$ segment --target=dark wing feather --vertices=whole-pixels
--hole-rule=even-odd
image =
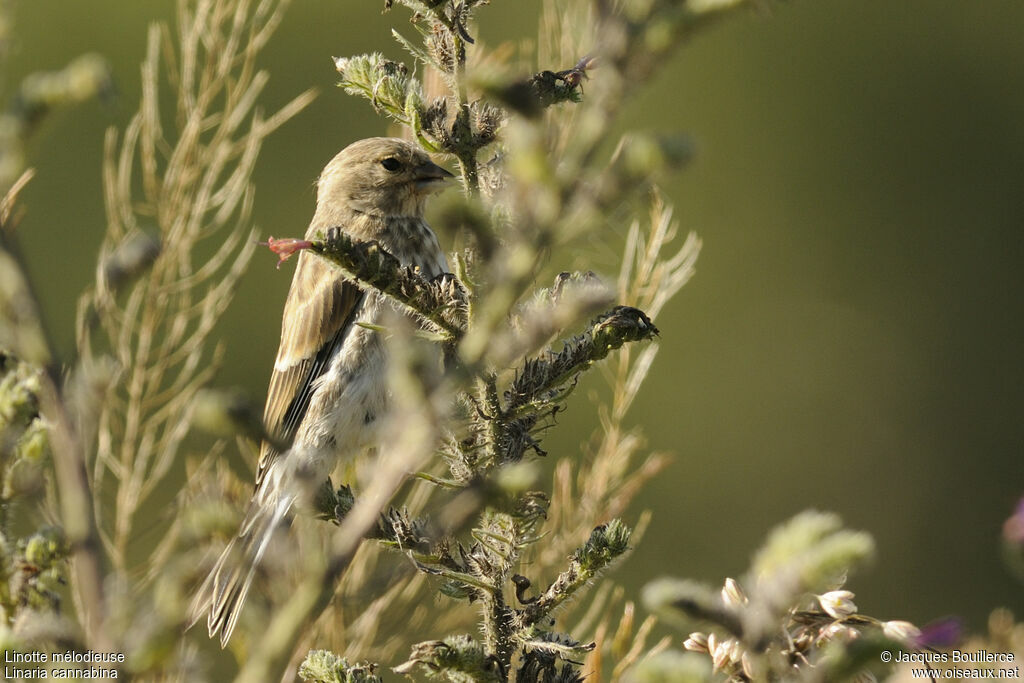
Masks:
[[[362,292],[354,285],[342,279],[338,270],[322,259],[302,253],[284,309],[280,344],[269,386],[263,421],[270,434],[281,443],[291,443],[305,415],[315,388],[315,382],[325,371],[335,350],[341,346],[353,324],[363,298]],[[256,483],[258,487],[278,452],[265,441],[261,447]]]

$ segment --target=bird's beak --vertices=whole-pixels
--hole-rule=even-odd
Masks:
[[[424,164],[418,167],[415,172],[415,183],[418,190],[424,191],[439,190],[443,188],[445,181],[453,177],[453,174],[438,165],[428,161]]]

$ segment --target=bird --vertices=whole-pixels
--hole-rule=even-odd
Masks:
[[[310,487],[324,483],[337,463],[374,445],[375,426],[387,407],[386,363],[388,350],[382,334],[376,330],[390,306],[384,295],[346,279],[338,268],[304,249],[299,257],[283,311],[280,341],[269,384],[263,419],[269,438],[261,443],[254,491],[236,537],[226,546],[190,605],[190,628],[206,614],[209,636],[226,646],[234,630],[257,569],[276,530],[288,522],[295,508],[309,502]],[[447,272],[447,261],[436,236],[422,216],[428,196],[442,189],[452,174],[432,161],[426,153],[408,141],[396,138],[369,138],[352,143],[331,159],[316,182],[316,209],[305,236],[311,241],[329,230],[341,229],[355,240],[374,240],[402,263],[430,279]]]

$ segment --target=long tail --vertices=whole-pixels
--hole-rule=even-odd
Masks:
[[[277,528],[288,516],[294,501],[294,496],[280,496],[272,503],[257,496],[250,504],[237,537],[228,544],[194,598],[189,609],[190,620],[189,629],[206,614],[209,637],[214,638],[219,632],[220,646],[225,647],[232,634],[252,583],[257,568]]]

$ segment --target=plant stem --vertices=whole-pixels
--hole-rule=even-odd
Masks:
[[[456,155],[458,159],[464,186],[468,194],[475,196],[479,194],[479,180],[475,147],[472,140],[473,134],[470,118],[470,108],[466,75],[466,51],[465,42],[454,27],[448,26],[453,42],[455,54],[453,78],[457,85],[456,94],[458,109],[453,129],[457,147]]]

